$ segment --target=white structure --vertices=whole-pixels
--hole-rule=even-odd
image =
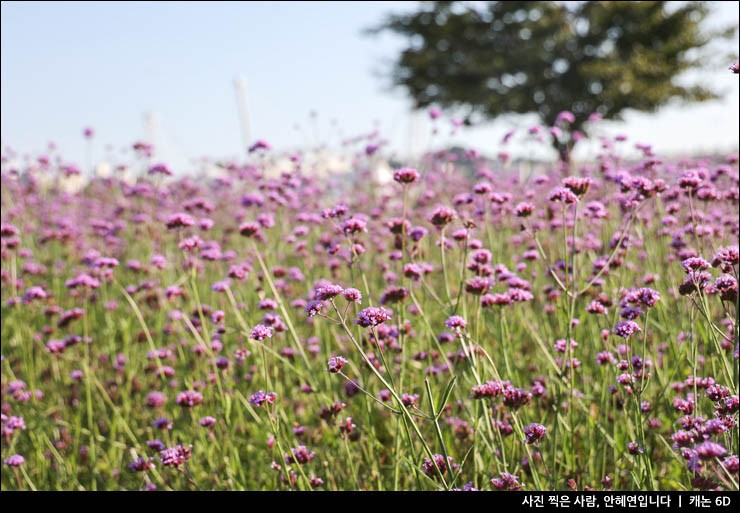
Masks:
[[[153,112],[146,112],[144,115],[144,119],[146,132],[147,142],[151,144],[153,148],[151,159],[155,161],[160,150],[159,145],[159,117]]]
[[[234,79],[235,91],[242,138],[242,142],[245,152],[247,151],[251,143],[251,129],[250,125],[246,92],[247,81],[241,74]]]

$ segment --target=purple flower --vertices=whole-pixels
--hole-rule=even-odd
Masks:
[[[348,417],[339,425],[339,429],[342,434],[346,434],[348,435],[352,433],[357,428],[356,424],[352,423],[352,417]]]
[[[337,415],[345,408],[346,404],[342,403],[339,401],[335,401],[332,405],[328,406],[325,405],[320,408],[319,417],[327,421],[333,417]]]
[[[556,123],[564,123],[571,124],[575,122],[575,117],[573,113],[569,111],[560,111],[556,117]]]
[[[732,455],[723,459],[722,464],[727,471],[733,474],[737,474],[740,467],[740,460],[738,455]]]
[[[712,266],[720,268],[723,272],[728,273],[732,272],[732,268],[740,262],[740,252],[737,246],[732,246],[728,247],[720,247],[712,258]]]
[[[730,65],[728,69],[733,73],[735,74],[739,74],[740,72],[740,62],[736,62],[731,65]]]
[[[527,444],[533,444],[537,443],[544,438],[546,432],[546,428],[542,424],[532,423],[524,428],[524,433],[526,437],[524,442]]]
[[[520,484],[517,476],[510,474],[506,472],[501,472],[499,478],[492,478],[491,483],[496,490],[516,491],[520,490],[524,486]]]
[[[367,232],[367,225],[366,221],[358,218],[353,217],[344,221],[341,226],[341,229],[343,233],[348,235],[363,232]]]
[[[129,464],[129,469],[134,472],[144,472],[150,469],[154,468],[154,462],[153,458],[140,457],[134,461]]]
[[[26,462],[23,456],[16,454],[10,456],[4,460],[4,464],[11,467],[16,468],[21,466]]]
[[[710,284],[712,275],[705,271],[688,271],[686,279],[678,288],[679,293],[682,295],[687,295],[691,294],[699,289],[703,289]]]
[[[460,316],[455,315],[448,318],[445,322],[445,326],[450,329],[455,331],[467,329],[466,328],[467,325],[465,319]]]
[[[734,303],[736,301],[738,288],[738,281],[732,276],[724,274],[720,276],[715,280],[714,287],[720,294],[720,298],[724,301],[729,301]]]
[[[27,304],[35,300],[42,300],[47,298],[47,294],[42,287],[36,286],[32,286],[26,290],[26,292],[23,297],[23,302]]]
[[[56,339],[52,339],[47,342],[45,347],[48,352],[52,354],[58,354],[63,353],[67,346],[64,341]]]
[[[399,218],[392,218],[386,223],[385,223],[391,233],[400,235],[410,230],[410,225],[409,221]]]
[[[191,458],[192,452],[192,444],[186,447],[182,444],[177,445],[177,446],[163,450],[160,454],[160,460],[164,466],[168,466],[179,467]]]
[[[312,475],[309,476],[309,482],[312,488],[316,489],[317,488],[321,487],[324,483],[323,479],[312,474]]]
[[[155,428],[165,430],[170,430],[173,428],[173,424],[170,420],[165,417],[163,417],[155,420],[153,424]]]
[[[225,317],[225,312],[221,310],[217,310],[213,312],[212,311],[211,317],[212,323],[217,324],[222,323]]]
[[[595,314],[600,314],[604,315],[608,313],[607,309],[599,300],[594,300],[587,306],[586,310],[590,313]]]
[[[262,324],[257,324],[250,332],[250,338],[258,341],[262,341],[267,338],[271,338],[274,330],[270,327]]]
[[[502,381],[487,381],[486,383],[478,385],[472,387],[472,399],[478,399],[486,397],[497,397],[503,392],[504,388],[510,386],[509,381],[500,382]]]
[[[569,189],[565,187],[559,187],[551,192],[548,196],[549,201],[557,202],[561,202],[567,204],[572,204],[578,202],[578,196],[573,192]]]
[[[167,263],[165,257],[157,254],[158,255],[153,255],[150,260],[150,263],[155,267],[159,269],[163,269],[165,268]]]
[[[412,263],[406,263],[403,268],[404,276],[408,277],[415,281],[419,281],[424,274],[424,271],[421,265]]]
[[[476,295],[481,295],[486,293],[489,289],[491,284],[489,278],[480,276],[476,276],[466,281],[465,288],[466,292]]]
[[[331,373],[336,373],[340,372],[343,367],[349,362],[341,356],[336,356],[328,359],[327,366],[327,370]]]
[[[687,447],[693,444],[695,440],[695,434],[691,432],[683,430],[679,430],[672,434],[671,439],[674,443],[672,448],[677,449],[680,447]]]
[[[381,296],[379,300],[380,304],[394,303],[402,301],[409,295],[409,290],[403,287],[390,286]]]
[[[67,311],[62,312],[59,319],[58,324],[57,322],[58,327],[65,327],[71,323],[74,320],[81,319],[84,315],[84,310],[80,308],[74,308]]]
[[[643,454],[644,450],[643,449],[636,441],[633,441],[627,444],[627,446],[628,452],[633,455],[642,454]]]
[[[469,481],[462,486],[462,488],[453,488],[452,491],[467,491],[465,492],[472,491],[479,491],[479,489],[475,487],[473,482]]]
[[[555,350],[560,353],[565,353],[567,350],[568,344],[565,339],[558,339],[555,343]],[[578,343],[571,339],[570,344],[571,349],[575,349],[578,345]]]
[[[209,428],[214,426],[216,422],[216,418],[209,416],[208,416],[201,418],[199,421],[199,425],[203,427]]]
[[[449,208],[442,206],[438,206],[433,212],[429,214],[428,218],[429,222],[435,226],[440,228],[452,222],[455,217],[455,211]]]
[[[409,237],[415,242],[419,242],[423,237],[427,235],[428,231],[427,229],[421,226],[416,226],[411,229],[408,233]]]
[[[715,385],[710,385],[706,390],[706,395],[711,401],[717,402],[730,395],[731,392],[730,389],[721,385]]]
[[[196,391],[190,390],[179,393],[176,399],[177,404],[183,407],[191,408],[198,405],[202,404],[203,400],[202,394]]]
[[[593,182],[592,178],[586,177],[579,177],[571,176],[563,179],[563,186],[569,190],[578,197],[585,195]]]
[[[697,257],[691,257],[680,262],[686,273],[692,272],[702,271],[708,269],[710,266],[709,262],[701,258]]]
[[[647,288],[640,288],[636,293],[636,297],[639,302],[643,305],[647,307],[653,307],[660,300],[660,296],[659,292],[653,289]]]
[[[318,301],[312,301],[307,304],[305,308],[305,312],[309,317],[313,317],[319,314],[325,306],[325,302],[316,300]]]
[[[413,168],[402,168],[395,171],[393,177],[396,182],[404,184],[410,184],[416,182],[419,178],[419,174],[417,170]]]
[[[510,288],[506,293],[511,302],[524,302],[529,301],[533,299],[533,294],[528,291],[524,289],[516,288]]]
[[[360,311],[355,319],[355,323],[362,327],[375,327],[391,319],[392,312],[382,307],[369,307]]]
[[[347,301],[356,303],[361,304],[362,300],[362,295],[360,291],[354,288],[347,288],[342,291],[342,295]]]
[[[705,441],[693,448],[697,457],[702,460],[706,460],[710,459],[723,457],[727,452],[726,448],[719,444],[714,442],[709,441]]]
[[[617,377],[616,381],[621,385],[626,386],[631,385],[634,381],[634,379],[632,375],[628,373],[623,373],[618,376]]]
[[[150,393],[147,395],[146,404],[149,407],[154,408],[163,406],[167,400],[166,395],[161,392],[156,391]]]
[[[259,223],[253,222],[244,222],[239,227],[239,233],[243,236],[248,237],[252,237],[256,236],[259,232],[261,227]]]
[[[162,452],[166,447],[164,443],[160,440],[159,439],[155,439],[153,440],[147,441],[146,445],[151,449],[156,451],[158,452]]]
[[[11,437],[15,431],[23,430],[27,429],[23,417],[11,416],[6,418],[3,414],[2,421],[2,435],[6,437]]]
[[[516,409],[517,409],[530,403],[533,395],[524,388],[516,388],[512,386],[506,386],[503,391],[503,405]]]
[[[524,201],[516,205],[518,206],[513,210],[517,217],[527,217],[531,216],[534,211],[534,206],[530,203]]]
[[[260,389],[259,391],[252,394],[249,399],[249,403],[256,407],[259,407],[265,404],[273,404],[276,399],[277,395],[275,392],[266,393]]]
[[[429,458],[425,458],[422,464],[422,471],[428,476],[433,478],[437,476],[437,467],[443,476],[447,471],[447,464],[443,455],[439,454],[434,454],[433,456],[434,460]],[[447,461],[454,472],[459,465],[453,463],[453,458],[448,455]]]
[[[607,351],[597,353],[596,359],[599,366],[603,366],[603,365],[616,363],[616,360],[613,354]]]
[[[173,175],[173,173],[167,165],[163,163],[158,163],[148,168],[148,174],[152,175],[159,174],[169,176]]]
[[[295,448],[291,448],[291,453],[285,456],[286,463],[293,463],[304,464],[310,462],[314,458],[316,454],[314,451],[309,451],[305,446],[301,445]]]
[[[168,217],[166,223],[166,227],[170,229],[188,227],[195,225],[195,219],[187,213],[175,213]]]
[[[321,286],[315,289],[314,294],[315,299],[322,300],[329,300],[343,293],[343,289],[341,286],[334,284],[329,284],[324,286]]]
[[[249,147],[248,152],[251,153],[255,152],[259,150],[269,150],[271,149],[271,145],[266,141],[262,139],[258,139],[253,145]]]
[[[278,308],[278,304],[274,299],[268,298],[267,298],[260,300],[258,303],[258,308],[262,310],[275,310]]]
[[[623,338],[627,338],[635,333],[642,331],[638,324],[633,321],[620,321],[617,322],[613,331],[614,334]]]
[[[146,157],[151,157],[154,149],[153,145],[149,143],[142,141],[137,141],[132,145],[132,149],[139,154]]]
[[[100,287],[100,281],[92,276],[83,273],[79,275],[72,279],[66,281],[65,286],[70,289],[83,288],[96,289]]]
[[[257,220],[260,225],[265,228],[272,228],[275,224],[275,220],[273,215],[268,213],[262,213],[257,216]]]
[[[633,320],[640,317],[643,313],[642,309],[635,307],[628,306],[620,310],[619,313],[620,317],[626,320]]]
[[[213,283],[211,287],[212,290],[216,292],[224,292],[229,289],[230,285],[230,281],[231,280],[227,279],[226,280],[218,281]]]
[[[12,237],[19,236],[20,232],[17,227],[11,224],[2,223],[0,226],[0,238]]]

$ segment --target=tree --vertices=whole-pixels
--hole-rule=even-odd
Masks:
[[[462,111],[467,125],[511,113],[521,114],[535,112],[547,126],[555,126],[562,111],[573,112],[574,119],[562,136],[552,138],[561,160],[568,161],[575,141],[570,134],[581,130],[593,112],[606,119],[621,119],[621,113],[627,109],[652,112],[672,100],[698,102],[719,98],[719,93],[706,85],[686,84],[677,80],[684,72],[706,67],[711,41],[721,38],[730,38],[735,34],[736,26],[714,31],[703,31],[700,26],[710,12],[705,2],[682,3],[650,1],[634,2],[551,2],[543,1],[467,2],[437,1],[422,3],[420,10],[409,14],[391,15],[370,33],[388,30],[409,38],[409,46],[400,54],[392,69],[393,84],[407,89],[419,109],[434,104],[444,108]]]

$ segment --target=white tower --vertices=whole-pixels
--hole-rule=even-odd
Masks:
[[[144,120],[147,140],[153,147],[152,156],[152,160],[156,160],[156,156],[160,153],[161,148],[159,146],[159,123],[158,116],[153,112],[149,111],[144,114]]]
[[[241,74],[234,79],[234,83],[238,109],[242,139],[242,143],[246,153],[251,143],[250,126],[246,93],[246,89],[247,81]]]

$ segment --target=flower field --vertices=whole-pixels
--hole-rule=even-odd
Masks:
[[[245,162],[220,162],[220,176],[189,178],[149,159],[147,144],[134,145],[139,159],[126,165],[138,178],[124,180],[122,168],[72,189],[65,186],[80,170],[48,155],[17,166],[2,159],[2,489],[73,490],[738,490],[738,156],[671,160],[622,136],[600,140],[595,158],[536,171],[503,155],[488,161],[473,150],[429,152],[416,162],[393,165],[393,180],[377,182],[372,166],[383,150],[371,140],[358,140],[351,179],[319,173],[309,153],[294,153],[277,173],[279,151],[261,140]],[[517,136],[536,139],[538,130]]]

